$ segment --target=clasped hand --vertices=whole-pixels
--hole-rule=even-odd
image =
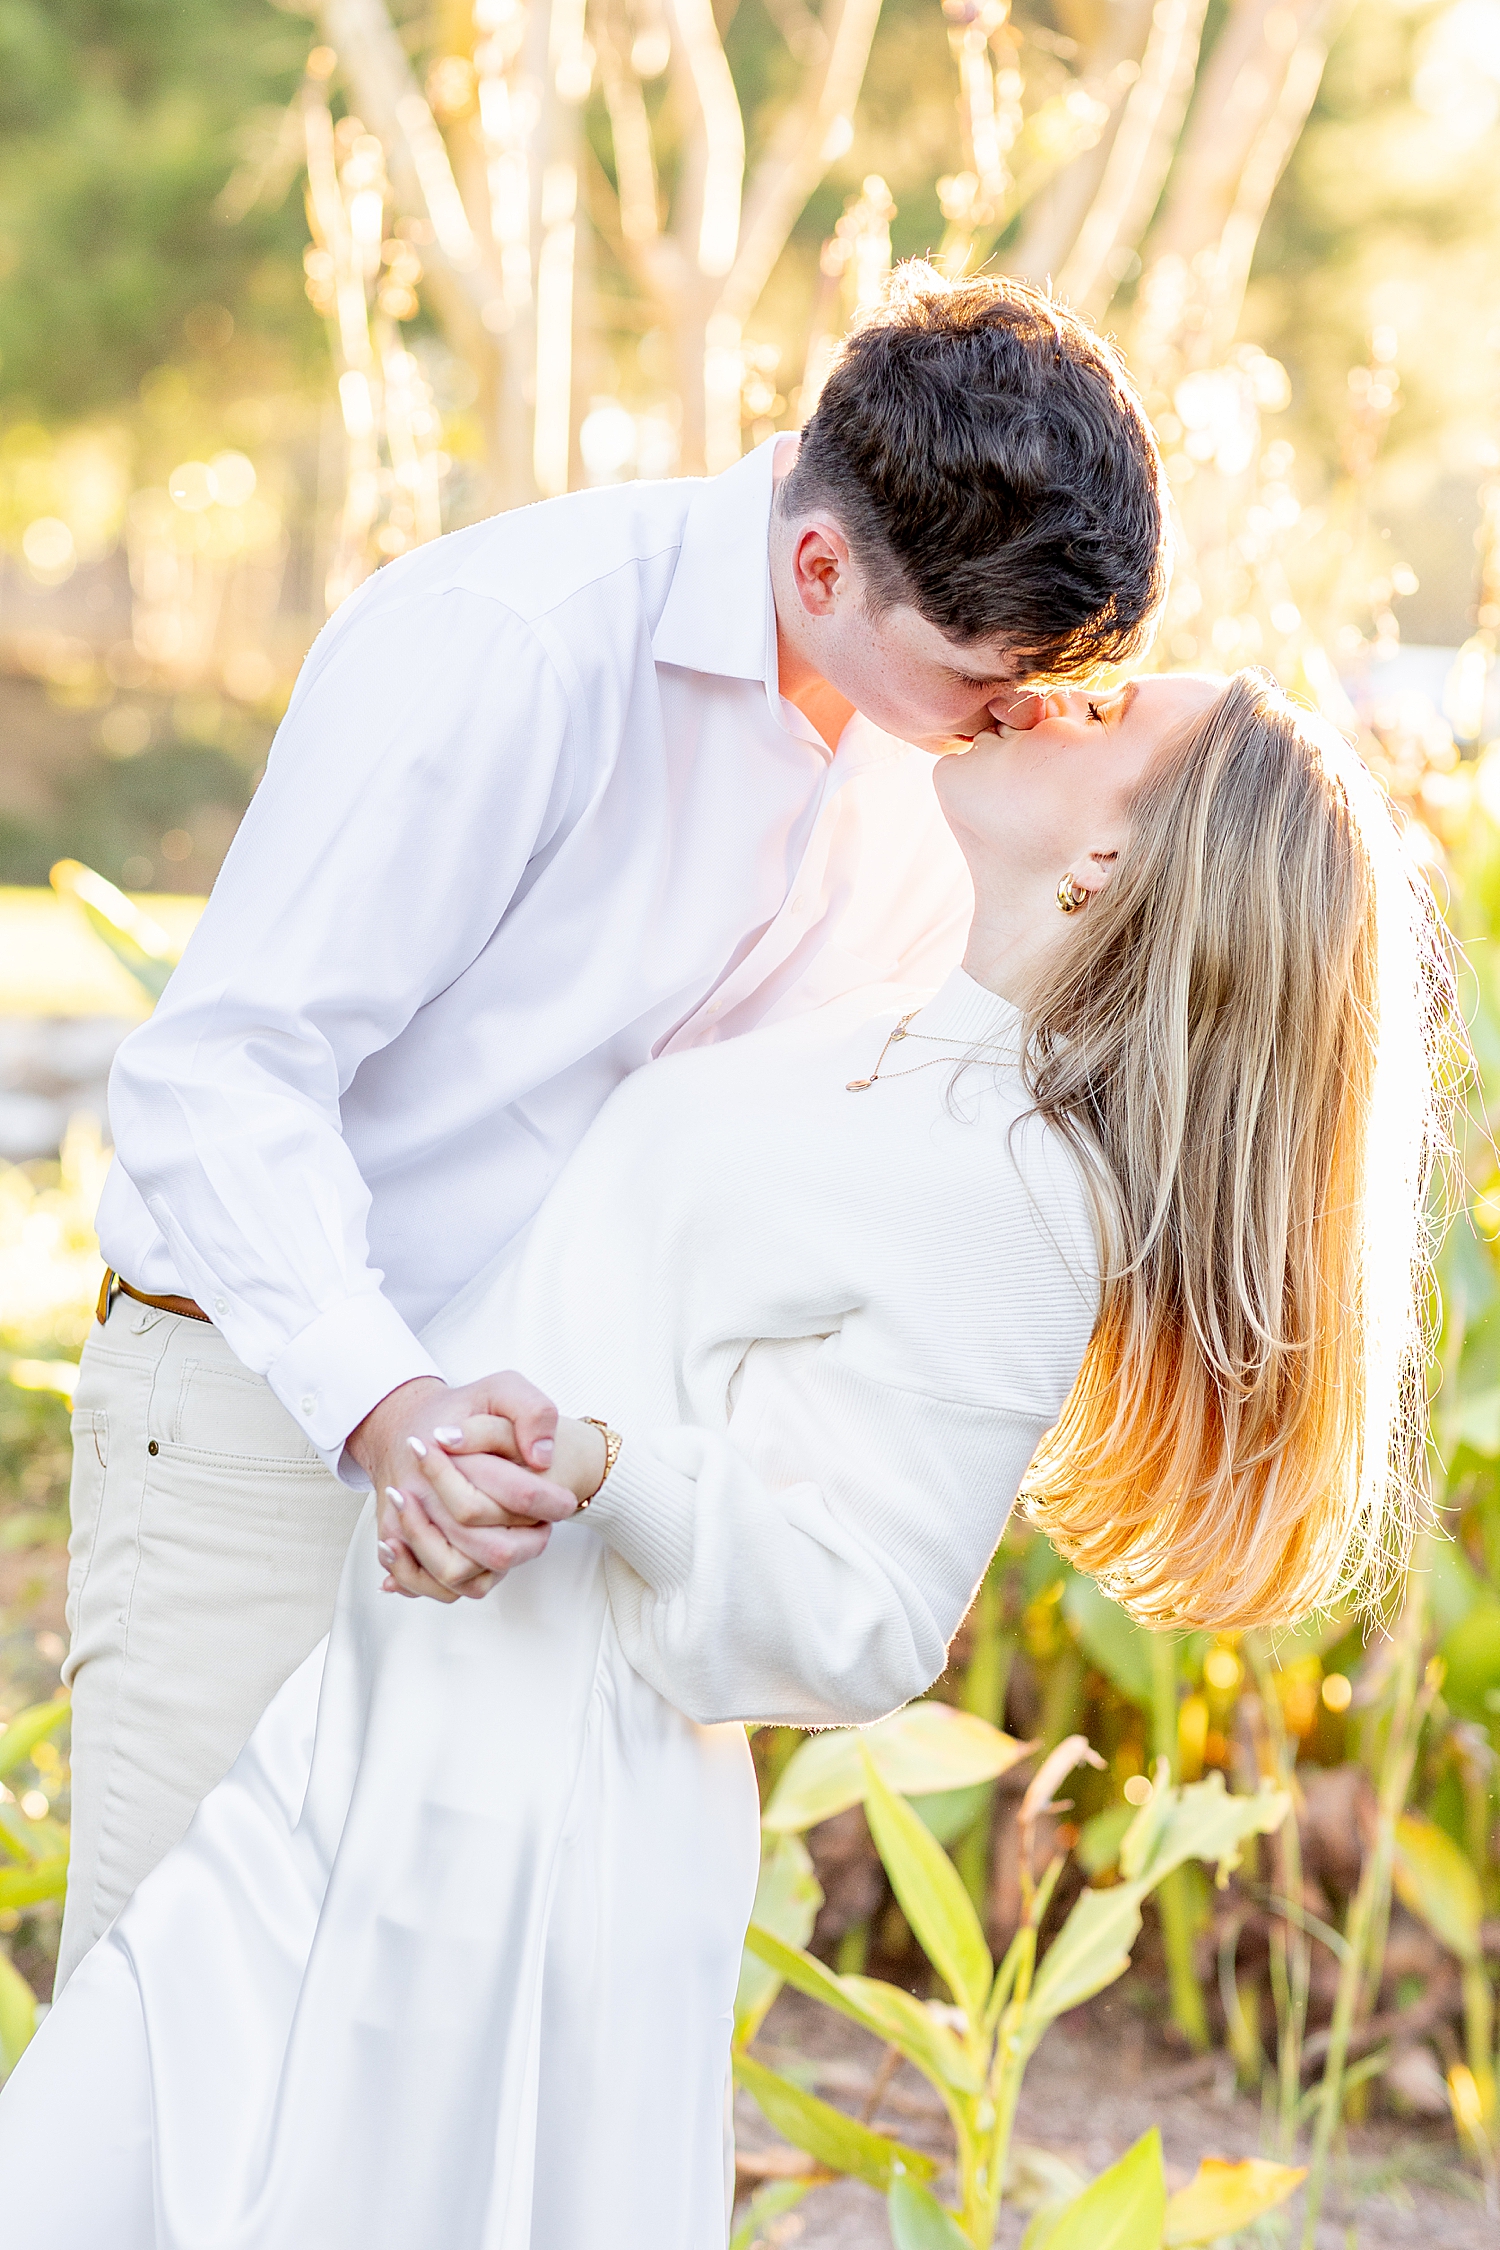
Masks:
[[[597,1488],[604,1470],[604,1440],[595,1427],[559,1416],[553,1403],[522,1376],[505,1372],[456,1388],[431,1378],[405,1384],[382,1401],[349,1438],[349,1451],[369,1476],[378,1496],[378,1518],[385,1590],[448,1602],[485,1595],[512,1569],[544,1552],[553,1524],[573,1514]]]

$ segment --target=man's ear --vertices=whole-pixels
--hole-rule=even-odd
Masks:
[[[794,583],[803,608],[810,617],[824,618],[831,616],[841,596],[849,594],[853,573],[849,545],[837,525],[826,519],[805,522],[794,535],[791,558]]]

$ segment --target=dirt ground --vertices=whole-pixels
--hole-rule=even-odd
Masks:
[[[1133,2007],[1128,1986],[1116,1988],[1053,2027],[1029,2069],[1020,2105],[1016,2140],[1062,2157],[1088,2177],[1115,2161],[1152,2123],[1161,2125],[1169,2187],[1185,2184],[1203,2155],[1237,2158],[1264,2153],[1259,2103],[1235,2092],[1226,2064],[1216,2080],[1186,2088],[1181,2081],[1201,2074],[1165,2051]],[[1322,2250],[1498,2250],[1500,2225],[1485,2211],[1446,2131],[1386,2123],[1352,2131],[1316,2237]],[[883,2050],[853,2026],[793,1994],[781,1995],[755,2051],[841,2106],[861,2113]],[[816,2188],[801,2206],[773,2223],[767,2241],[781,2250],[890,2250],[882,2199],[857,2183]],[[940,2105],[919,2075],[905,2065],[891,2083],[872,2122],[936,2155],[951,2147]],[[781,2144],[743,2093],[735,2112],[743,2191]],[[1018,2209],[1004,2217],[996,2245],[1017,2250],[1027,2217]],[[1300,2240],[1301,2194],[1285,2208],[1294,2221],[1283,2238]]]

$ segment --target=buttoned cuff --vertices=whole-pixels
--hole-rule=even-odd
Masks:
[[[656,1458],[648,1441],[633,1443],[627,1438],[611,1472],[589,1506],[585,1519],[611,1547],[657,1594],[668,1594],[685,1584],[691,1567],[696,1490],[694,1479]]]
[[[376,1292],[366,1292],[331,1307],[295,1336],[266,1370],[269,1385],[335,1475],[354,1488],[367,1488],[370,1479],[344,1451],[347,1437],[379,1401],[406,1381],[431,1376],[444,1380],[440,1369],[386,1298]]]

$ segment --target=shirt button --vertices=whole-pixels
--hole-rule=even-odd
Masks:
[[[227,1309],[226,1301],[221,1295],[213,1300],[215,1311],[220,1314],[224,1313]]]
[[[315,1395],[309,1394],[303,1397],[301,1401],[301,1411],[306,1415],[311,1415],[315,1410],[317,1403]]]

